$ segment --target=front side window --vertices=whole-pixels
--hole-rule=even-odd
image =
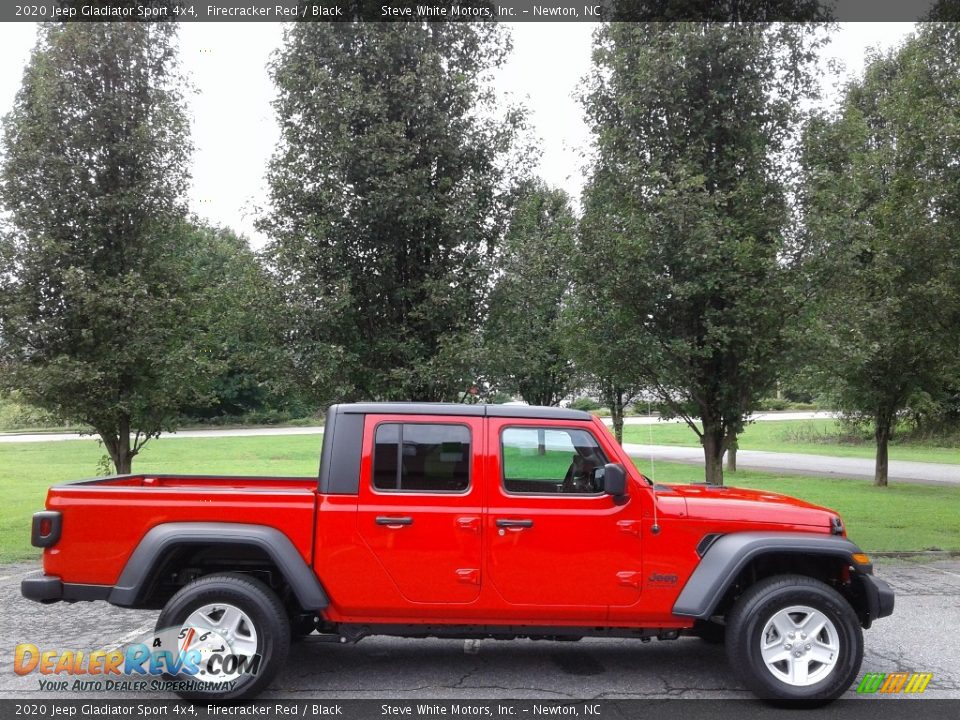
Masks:
[[[373,484],[376,489],[384,491],[463,492],[469,487],[471,439],[469,428],[459,425],[406,423],[385,423],[376,428],[373,467]]]
[[[504,490],[511,493],[548,494],[597,494],[602,492],[602,471],[607,462],[607,458],[592,434],[584,430],[528,427],[506,428],[502,433],[501,443]]]

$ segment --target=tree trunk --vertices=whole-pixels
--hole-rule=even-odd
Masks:
[[[710,423],[703,421],[703,435],[701,439],[704,448],[705,464],[705,479],[708,484],[723,485],[723,467],[724,439],[722,428],[719,423]]]
[[[726,452],[727,459],[726,468],[728,472],[737,472],[737,447],[734,445],[729,447]]]
[[[97,430],[115,468],[117,474],[129,474],[131,470],[133,457],[130,446],[130,419],[124,415],[120,421],[116,432],[106,432],[102,430]]]
[[[874,485],[880,487],[886,487],[888,484],[888,445],[892,427],[892,417],[879,415],[876,419],[875,440],[876,438],[876,456]]]
[[[737,472],[737,457],[738,443],[737,434],[730,431],[727,435],[726,449],[727,465],[726,469],[730,472]]]
[[[611,406],[611,412],[614,434],[618,443],[622,446],[623,440],[624,410],[623,397],[622,393],[615,392],[612,399]]]
[[[545,445],[545,429],[538,429],[538,455],[545,455],[546,450]]]
[[[618,443],[622,445],[623,437],[624,413],[625,411],[626,399],[629,395],[629,390],[623,387],[617,386],[613,381],[603,383],[600,389],[600,398],[603,404],[610,410],[613,432]]]

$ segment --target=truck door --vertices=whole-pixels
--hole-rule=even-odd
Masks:
[[[403,597],[413,603],[470,603],[478,598],[481,580],[481,488],[478,462],[483,441],[483,417],[418,416],[412,421],[409,416],[366,416],[358,511],[359,534]]]
[[[509,604],[574,607],[578,618],[586,608],[596,608],[599,614],[608,607],[632,605],[639,600],[642,575],[640,536],[641,502],[634,487],[628,499],[619,501],[603,492],[595,471],[608,463],[608,455],[589,426],[569,427],[558,421],[490,418],[488,430],[489,456],[497,465],[490,469],[489,503],[484,523],[487,542],[487,580]]]

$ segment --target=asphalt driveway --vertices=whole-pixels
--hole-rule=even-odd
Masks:
[[[311,639],[294,646],[285,670],[264,695],[263,699],[385,699],[389,700],[507,698],[515,699],[744,698],[750,694],[739,688],[727,665],[723,649],[691,638],[643,644],[633,640],[589,639],[574,643],[535,641],[470,641],[369,638],[357,644],[334,644]],[[867,648],[862,672],[920,671],[934,673],[924,698],[960,698],[960,647],[955,629],[960,628],[960,560],[925,563],[879,560],[877,574],[892,583],[898,595],[895,615],[879,621],[865,635]],[[14,647],[27,641],[45,649],[110,649],[151,631],[157,613],[117,609],[103,602],[41,605],[25,600],[19,594],[19,581],[34,565],[0,566],[0,698],[36,698],[79,699],[76,693],[40,691],[37,674],[18,676],[12,671]],[[108,698],[156,699],[160,697],[119,693]]]

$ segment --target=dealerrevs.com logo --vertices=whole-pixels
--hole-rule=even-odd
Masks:
[[[162,631],[145,642],[135,643],[111,650],[76,650],[42,649],[31,643],[17,644],[14,655],[14,672],[21,676],[37,673],[41,690],[70,692],[97,691],[216,690],[221,692],[232,687],[242,676],[257,675],[261,662],[261,655],[238,653],[222,635],[210,629],[185,626]]]
[[[899,672],[895,673],[866,673],[857,688],[857,694],[872,694],[876,693],[889,694],[897,694],[901,693],[916,694],[923,693],[932,679],[932,673],[920,673]]]

